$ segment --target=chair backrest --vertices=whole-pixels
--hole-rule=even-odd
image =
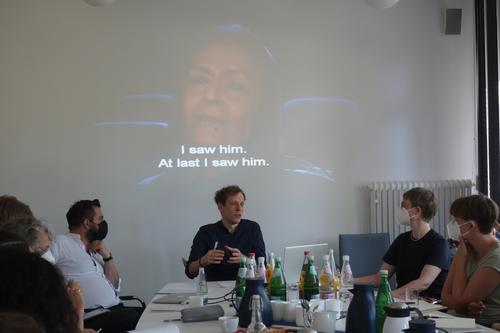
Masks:
[[[350,255],[350,264],[354,277],[359,277],[377,273],[381,266],[383,257],[389,246],[390,245],[388,233],[371,233],[367,234],[339,234],[339,266],[342,266],[342,255]]]

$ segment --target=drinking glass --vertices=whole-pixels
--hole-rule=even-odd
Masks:
[[[406,288],[405,291],[405,302],[409,304],[414,304],[417,308],[419,304],[419,289],[415,288]]]

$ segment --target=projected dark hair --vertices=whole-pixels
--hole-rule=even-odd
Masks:
[[[236,195],[241,192],[243,196],[246,201],[246,196],[244,192],[239,186],[235,185],[231,185],[223,188],[222,188],[215,193],[214,199],[217,204],[222,203],[220,204],[225,205],[226,201],[227,201],[228,197]]]
[[[82,224],[85,219],[92,220],[95,215],[94,208],[96,207],[100,208],[101,207],[100,203],[98,199],[92,200],[81,200],[76,202],[71,206],[66,215],[67,220],[69,229],[72,229]]]
[[[437,208],[437,204],[435,196],[433,192],[427,189],[419,187],[416,187],[411,189],[403,194],[403,198],[409,200],[413,207],[420,207],[422,211],[422,217],[427,221],[433,218],[436,213]]]
[[[184,84],[181,91],[176,95],[182,96],[177,101],[182,114],[184,129],[189,140],[201,145],[220,143],[253,144],[257,141],[268,141],[275,128],[279,107],[276,81],[278,77],[273,57],[269,49],[248,29],[239,25],[225,25],[201,34],[190,43],[187,51],[190,55],[184,58],[186,62],[181,80]]]
[[[466,220],[472,220],[476,222],[481,233],[485,234],[490,233],[495,224],[498,219],[499,209],[496,203],[491,199],[484,195],[480,194],[478,195],[473,195],[456,199],[452,204],[450,208],[450,213],[452,216]]]

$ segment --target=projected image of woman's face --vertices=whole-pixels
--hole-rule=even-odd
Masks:
[[[196,57],[189,70],[183,95],[183,115],[187,134],[194,143],[200,145],[223,144],[234,144],[241,143],[247,140],[252,130],[253,121],[252,120],[260,96],[259,71],[244,51],[236,45],[218,43],[208,46]]]

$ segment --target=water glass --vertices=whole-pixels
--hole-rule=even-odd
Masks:
[[[419,306],[419,289],[417,288],[406,288],[405,291],[405,302],[409,304],[412,304],[417,307]]]

